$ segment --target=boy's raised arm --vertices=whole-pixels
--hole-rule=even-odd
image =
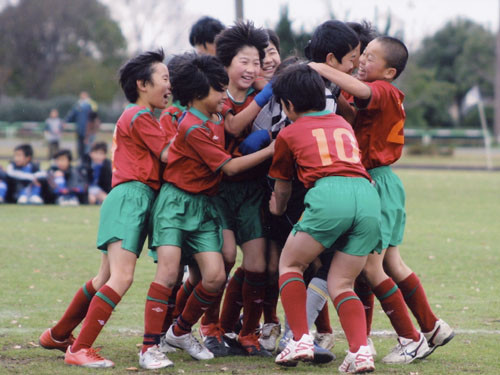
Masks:
[[[365,84],[361,81],[348,74],[342,72],[323,63],[310,62],[308,65],[313,69],[317,71],[321,76],[327,79],[338,86],[343,90],[350,94],[359,99],[366,100],[371,97],[371,90],[369,86]]]

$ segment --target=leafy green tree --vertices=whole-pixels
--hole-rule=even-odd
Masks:
[[[119,27],[110,17],[108,9],[96,0],[21,0],[15,5],[6,6],[0,14],[0,94],[19,95],[27,97],[45,98],[50,94],[75,93],[85,88],[94,94],[91,77],[83,78],[87,73],[84,67],[93,66],[93,71],[103,69],[100,74],[95,73],[93,77],[101,77],[107,72],[116,70],[123,59],[126,43]],[[73,82],[84,82],[85,86],[75,87]],[[65,84],[61,82],[61,74],[66,76]],[[77,72],[76,66],[83,68]],[[53,87],[55,81],[59,82]]]
[[[493,85],[495,73],[495,35],[480,25],[470,20],[460,18],[449,22],[435,34],[423,40],[421,49],[415,55],[416,62],[420,67],[433,70],[435,74],[435,79],[440,81],[447,82],[453,86],[451,97],[455,106],[461,108],[464,96],[471,87],[478,84],[484,97],[493,96]],[[459,120],[463,119],[460,114]]]
[[[292,26],[293,21],[289,19],[288,11],[288,7],[286,6],[281,8],[280,18],[275,29],[276,32],[280,39],[280,48],[282,60],[291,55],[304,56],[304,49],[307,43],[311,39],[311,34],[301,30],[301,32],[297,33],[293,31]]]

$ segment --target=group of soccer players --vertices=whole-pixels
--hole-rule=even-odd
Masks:
[[[144,338],[138,361],[143,369],[156,369],[174,366],[166,354],[181,348],[200,361],[227,355],[272,356],[281,327],[276,311],[279,295],[287,319],[275,363],[295,367],[300,360],[326,364],[334,359],[331,346],[310,333],[315,320],[319,332],[331,333],[327,300],[330,295],[350,348],[338,371],[346,373],[373,372],[376,351],[369,337],[375,296],[398,334],[398,343],[382,362],[405,364],[425,357],[454,337],[451,327],[433,314],[419,279],[402,260],[397,246],[402,242],[405,222],[405,193],[401,182],[389,166],[400,158],[404,142],[404,94],[392,84],[405,68],[409,52],[400,40],[386,36],[376,36],[369,24],[328,21],[318,26],[305,50],[307,62],[294,57],[281,62],[279,40],[274,31],[257,28],[250,22],[237,22],[229,28],[206,16],[193,26],[189,40],[198,53],[175,55],[165,66],[163,50],[147,52],[128,60],[120,70],[120,85],[130,103],[117,122],[113,138],[113,188],[101,207],[97,246],[103,253],[98,274],[78,290],[59,322],[41,334],[40,343],[44,348],[64,350],[66,364],[88,367],[111,367],[115,365],[91,347],[133,280],[135,265],[148,236],[149,251],[158,267],[146,296]],[[237,245],[243,253],[242,263],[229,277],[236,260]],[[199,322],[202,343],[193,336],[192,327]],[[412,324],[408,307],[417,320],[420,331]],[[83,321],[79,335],[75,338],[71,332]],[[189,277],[182,283],[184,266],[189,267]],[[157,109],[163,110],[159,119],[154,116]]]

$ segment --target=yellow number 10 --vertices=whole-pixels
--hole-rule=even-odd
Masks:
[[[360,160],[360,152],[355,138],[351,132],[343,128],[338,128],[333,131],[333,136],[335,143],[336,152],[339,160],[351,163],[358,163]],[[316,139],[321,160],[324,167],[332,164],[332,161],[326,137],[325,130],[321,128],[312,130],[312,134]],[[344,141],[344,135],[348,138],[350,142],[352,151],[352,156],[348,157],[346,153]]]

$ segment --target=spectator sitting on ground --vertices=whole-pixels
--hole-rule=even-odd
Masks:
[[[41,196],[41,181],[45,179],[46,175],[43,171],[40,171],[39,164],[33,161],[33,147],[29,144],[22,144],[15,147],[14,152],[13,159],[9,164],[6,171],[7,191],[7,201],[14,202],[21,204],[43,204],[44,202]]]
[[[97,142],[92,147],[90,153],[90,164],[88,168],[88,181],[89,185],[88,194],[88,200],[89,204],[101,204],[104,200],[111,189],[112,170],[111,166],[111,162],[107,157],[107,144],[104,142]]]
[[[2,166],[0,164],[0,204],[5,202],[6,194],[7,193],[6,174]]]
[[[48,180],[53,192],[56,196],[56,203],[62,206],[75,206],[83,203],[86,190],[86,186],[84,177],[79,169],[71,165],[72,159],[72,155],[70,150],[64,149],[55,154],[55,166],[51,167],[48,174]]]

